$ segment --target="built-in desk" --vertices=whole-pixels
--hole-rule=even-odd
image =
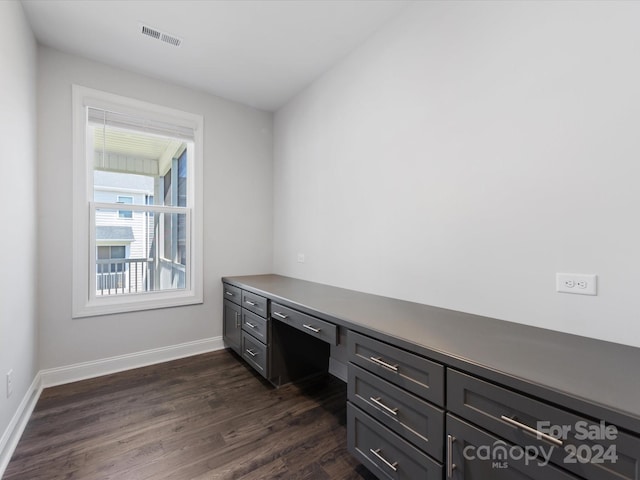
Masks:
[[[344,349],[348,365],[349,415],[349,449],[382,478],[485,478],[640,479],[640,349],[519,324],[324,285],[276,275],[224,277],[226,304],[235,293],[239,303],[224,308],[237,318],[243,314],[242,294],[254,295],[267,302],[263,319],[289,321],[272,313],[271,304],[327,323],[336,329],[330,341],[338,343],[332,350]],[[506,459],[473,460],[467,457],[481,445],[492,445],[500,441],[512,449]],[[517,458],[517,447],[540,454],[535,462]],[[603,421],[617,432],[612,438],[592,438],[604,435]],[[541,466],[535,463],[546,459],[541,454],[553,446],[553,453]],[[299,332],[311,325],[304,321],[297,326]],[[536,428],[550,434],[548,438],[535,433]],[[550,430],[552,426],[564,427],[564,433]],[[274,348],[267,339],[264,349]],[[249,331],[249,341],[257,343]],[[582,438],[590,431],[592,439]]]

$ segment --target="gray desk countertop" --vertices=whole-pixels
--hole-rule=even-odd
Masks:
[[[225,277],[223,281],[269,297],[286,305],[354,330],[389,341],[456,368],[479,375],[507,386],[609,422],[640,435],[640,348],[632,347],[510,322],[330,286],[277,275],[255,275],[257,276]]]

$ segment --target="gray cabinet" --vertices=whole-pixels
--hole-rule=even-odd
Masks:
[[[272,303],[271,314],[272,318],[287,324],[307,334],[333,345],[337,345],[338,341],[337,329],[336,325],[297,311],[282,305],[276,303]]]
[[[444,366],[420,356],[394,346],[354,332],[349,330],[347,345],[348,349],[349,361],[379,376],[392,383],[440,406],[444,406]]]
[[[534,452],[549,452],[549,462],[588,480],[638,480],[640,469],[640,438],[629,434],[612,425],[606,424],[510,390],[470,375],[448,368],[447,375],[447,410],[506,440]]]
[[[268,309],[268,299],[262,296],[241,289],[231,284],[223,283],[223,337],[225,344],[244,359],[265,378],[269,379],[269,328],[267,315]]]
[[[270,306],[270,321],[271,348],[270,381],[277,386],[304,378],[323,375],[327,373],[330,353],[330,345],[338,345],[338,327],[334,324],[304,313],[272,300]]]
[[[241,289],[235,286],[223,282],[223,298],[232,302],[236,304],[241,305],[242,298],[242,294]]]
[[[528,456],[526,451],[522,448],[505,441],[449,414],[446,421],[448,435],[447,440],[449,445],[445,470],[445,478],[453,480],[579,480],[576,476],[557,468],[541,459]]]
[[[435,461],[401,437],[393,433],[351,404],[347,404],[347,441],[349,451],[381,479],[410,480],[440,480],[442,476],[442,465]]]
[[[242,308],[225,297],[223,304],[223,338],[226,345],[237,353],[241,354],[241,335],[242,329],[241,324]]]
[[[242,330],[250,334],[262,343],[267,344],[268,340],[268,320],[243,309],[242,312]]]
[[[274,275],[229,278],[236,290],[225,290],[225,336],[239,324],[229,320],[240,314],[240,350],[244,359],[276,385],[325,369],[329,353],[340,339],[339,328],[347,331],[347,434],[349,451],[380,479],[531,480],[640,480],[640,390],[631,369],[640,363],[640,350],[426,306],[370,295]]]
[[[376,420],[399,435],[408,440],[433,457],[439,459],[443,457],[444,411],[417,396],[398,387],[378,377],[355,365],[349,365],[348,370],[348,381],[347,388],[349,401]]]
[[[242,356],[254,369],[264,377],[268,379],[268,369],[267,346],[243,330],[242,335]]]
[[[350,452],[358,458],[381,478],[440,479],[442,474],[444,419],[444,410],[433,403],[444,404],[444,366],[394,346],[354,332],[349,330],[347,338],[348,363],[348,447]]]
[[[266,298],[248,291],[242,290],[242,307],[250,311],[263,318],[267,318],[267,304],[268,302]]]

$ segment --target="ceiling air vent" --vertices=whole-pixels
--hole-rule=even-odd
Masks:
[[[181,45],[182,41],[179,37],[175,36],[146,25],[140,23],[140,32],[144,35],[169,44],[178,47]]]
[[[181,42],[181,39],[177,38],[177,37],[162,33],[160,40],[175,46],[180,46]]]

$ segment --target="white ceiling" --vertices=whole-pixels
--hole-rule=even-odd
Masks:
[[[217,95],[262,109],[275,110],[355,48],[408,3],[403,0],[208,0],[98,0],[88,1],[66,0],[23,0],[24,9],[38,41],[45,45]],[[182,45],[178,48],[140,34],[140,22],[182,39]]]

